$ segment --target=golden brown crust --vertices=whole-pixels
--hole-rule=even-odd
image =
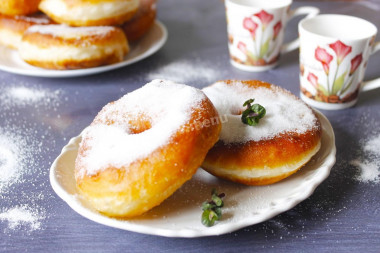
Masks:
[[[125,42],[125,37],[123,33],[120,29],[115,28],[115,29],[105,33],[84,33],[79,36],[81,37],[71,38],[65,38],[61,36],[57,36],[56,34],[42,33],[34,31],[26,31],[23,38],[23,41],[29,42],[32,44],[38,45],[40,47],[60,46],[64,46],[68,45],[76,47],[92,45],[106,46],[106,45],[114,43],[120,43]]]
[[[115,63],[120,62],[120,58],[113,54],[112,55],[108,55],[98,58],[93,58],[86,60],[80,60],[70,59],[59,61],[51,61],[29,60],[24,60],[29,64],[38,67],[55,70],[71,70],[89,68],[107,65]]]
[[[9,16],[0,14],[0,43],[11,48],[17,49],[24,33],[31,25],[41,24],[46,25],[55,23],[43,13],[36,13],[31,15],[25,16]],[[14,35],[11,37],[8,35],[10,34]]]
[[[277,182],[289,176],[297,171],[303,165],[302,160],[314,153],[319,149],[322,131],[320,122],[314,111],[313,113],[316,119],[316,123],[314,127],[303,133],[290,132],[286,132],[276,135],[275,137],[258,141],[248,141],[244,143],[229,143],[227,144],[220,140],[216,144],[208,153],[202,167],[210,173],[222,178],[249,185],[263,185]],[[244,170],[249,170],[253,172],[256,170],[271,170],[277,175],[249,178],[240,173]],[[272,89],[273,85],[260,81],[253,80],[251,81],[240,81],[244,84],[254,89],[260,87]],[[274,169],[297,165],[293,170],[283,170],[277,173]],[[228,175],[224,173],[219,173],[216,168],[221,168],[228,171]],[[228,85],[233,86],[234,80],[223,81]],[[293,99],[299,99],[283,89],[282,92],[289,93]]]
[[[53,13],[46,10],[43,10],[49,17],[58,23],[62,23],[71,26],[104,26],[115,25],[119,25],[131,19],[135,14],[137,10],[122,15],[116,16],[109,18],[101,18],[94,20],[74,20],[66,18],[67,17],[58,16]]]
[[[318,145],[321,137],[321,128],[318,120],[317,126],[314,128],[302,134],[291,132],[283,133],[267,140],[255,141],[249,141],[245,143],[238,143],[226,144],[220,141],[211,149],[207,156],[207,161],[209,162],[223,164],[231,169],[239,170],[236,168],[232,168],[235,166],[239,168],[259,167],[261,168],[266,167],[271,168],[278,167],[286,163],[290,163],[303,157],[303,154]]]
[[[154,23],[156,16],[156,0],[141,0],[139,8],[135,16],[129,21],[125,23],[121,26],[126,34],[129,41],[134,41],[140,38],[151,28]]]
[[[1,14],[0,15],[0,28],[5,29],[6,29],[23,34],[27,28],[28,28],[33,25],[40,24],[52,24],[54,23],[49,17],[42,13],[35,13],[35,14],[27,16],[9,16]]]
[[[20,54],[24,61],[32,65],[48,69],[65,70],[81,69],[94,67],[116,63],[122,61],[124,56],[129,52],[128,42],[122,30],[118,28],[115,28],[103,33],[89,33],[83,32],[79,37],[73,38],[67,38],[57,35],[59,34],[43,33],[28,30],[23,37],[23,43],[34,46],[34,50],[41,50],[41,54],[43,54],[43,50],[54,48],[58,49],[63,48],[67,48],[78,49],[78,52],[92,48],[92,53],[85,58],[79,56],[77,57],[66,57],[62,54],[54,58],[47,60],[41,57],[28,58],[23,56],[23,49],[21,49]],[[79,28],[71,28],[74,29],[81,29]],[[29,48],[25,50],[30,50]]]
[[[67,9],[64,13],[59,12],[54,8],[51,0],[41,0],[41,4],[39,6],[40,10],[47,14],[51,18],[58,23],[65,24],[71,26],[103,26],[120,25],[129,20],[136,14],[138,7],[135,0],[69,0],[59,0],[61,5],[65,5]],[[82,15],[70,15],[71,11],[79,9]],[[130,8],[125,8],[128,3],[131,3]],[[103,4],[108,4],[107,8],[103,8]],[[111,9],[109,4],[113,4]]]
[[[38,11],[38,6],[41,0],[1,0],[0,3],[0,13],[7,15],[13,16],[16,15],[26,15],[34,13]]]
[[[108,216],[129,217],[137,216],[158,205],[168,197],[184,183],[191,178],[201,164],[207,152],[213,145],[217,141],[221,127],[219,123],[214,125],[202,128],[195,128],[190,131],[177,131],[168,144],[162,147],[157,149],[145,159],[135,161],[126,168],[119,169],[111,167],[92,176],[76,177],[77,181],[77,186],[82,195],[93,204],[94,207]],[[192,113],[191,119],[182,129],[189,129],[200,120],[218,117],[217,111],[208,99],[204,99],[200,107],[195,108]],[[81,170],[80,161],[86,152],[88,148],[86,140],[83,140],[83,144],[79,150],[76,162],[76,173]],[[140,132],[151,126],[144,120],[140,121],[142,117],[130,119],[135,123],[136,132]],[[104,198],[115,198],[118,199],[107,206],[99,205],[98,200]],[[118,206],[119,201],[126,205],[134,206],[126,212],[122,212],[123,208]],[[93,122],[99,123],[98,116]],[[103,122],[107,124],[113,124],[113,122]],[[101,116],[102,112],[97,115]]]

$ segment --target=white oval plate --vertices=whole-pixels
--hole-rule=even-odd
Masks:
[[[85,217],[98,223],[117,228],[142,233],[170,237],[198,237],[224,234],[255,224],[265,221],[293,207],[310,196],[318,185],[327,178],[335,161],[336,150],[334,132],[327,118],[321,113],[317,112],[323,128],[321,149],[301,170],[288,178],[275,184],[264,186],[245,186],[220,180],[199,168],[195,176],[159,206],[154,208],[145,214],[135,219],[126,220],[107,217],[94,210],[77,192],[74,176],[74,165],[81,137],[79,136],[71,139],[54,162],[50,171],[50,182],[56,193],[74,210]],[[206,227],[201,224],[201,203],[210,198],[213,187],[219,191],[226,193],[225,202],[223,209],[223,218],[212,227]]]
[[[130,52],[127,54],[122,62],[109,65],[91,68],[74,70],[51,70],[35,67],[26,63],[20,58],[17,50],[10,49],[0,45],[0,70],[16,74],[31,76],[58,78],[83,76],[100,73],[120,68],[136,62],[148,57],[160,49],[166,42],[168,35],[167,29],[160,21],[156,20],[155,23],[149,31],[138,41],[130,44]]]

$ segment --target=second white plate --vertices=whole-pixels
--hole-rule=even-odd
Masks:
[[[131,43],[130,47],[130,51],[126,56],[122,62],[114,64],[92,68],[73,70],[51,70],[35,67],[24,62],[19,56],[17,51],[15,50],[0,46],[0,70],[20,75],[44,77],[56,78],[73,77],[89,75],[100,73],[120,68],[136,62],[148,57],[160,49],[166,42],[168,35],[167,29],[160,21],[156,20],[152,28],[137,42]]]
[[[198,237],[225,234],[239,229],[248,226],[262,222],[290,209],[310,196],[318,185],[328,176],[335,161],[336,150],[334,132],[327,118],[319,112],[317,113],[322,125],[322,143],[319,152],[298,172],[286,179],[272,185],[255,187],[251,186],[245,186],[220,180],[199,168],[195,176],[159,206],[154,208],[145,214],[137,218],[128,220],[110,218],[99,213],[90,206],[85,200],[81,198],[77,190],[74,177],[74,167],[81,136],[71,139],[54,162],[50,171],[50,182],[56,193],[74,210],[85,217],[98,223],[117,228],[142,233],[170,237]],[[213,187],[226,194],[222,220],[212,227],[206,227],[201,224],[201,203],[210,198]]]

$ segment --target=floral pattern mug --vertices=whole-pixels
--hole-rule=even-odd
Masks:
[[[229,52],[232,65],[240,69],[248,71],[264,71],[273,68],[278,62],[281,53],[285,53],[297,49],[299,44],[298,39],[283,45],[284,32],[287,21],[291,18],[298,15],[307,15],[307,18],[315,16],[319,13],[319,9],[312,7],[301,7],[294,10],[289,10],[293,0],[225,0]]]
[[[301,98],[306,102],[315,107],[330,110],[347,108],[354,105],[357,101],[359,92],[380,86],[380,80],[374,80],[362,86],[362,83],[369,56],[380,49],[380,43],[375,43],[375,38],[377,33],[377,29],[374,25],[367,21],[356,17],[350,16],[330,14],[316,16],[308,20],[304,20],[299,23],[300,45],[300,80]]]

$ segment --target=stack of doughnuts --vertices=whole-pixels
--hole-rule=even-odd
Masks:
[[[137,216],[158,205],[177,190],[181,185],[192,177],[199,166],[216,176],[233,181],[249,185],[261,185],[274,183],[285,178],[299,170],[320,149],[321,127],[319,119],[309,107],[289,92],[277,86],[259,81],[221,81],[201,90],[164,80],[155,80],[114,102],[107,104],[97,115],[90,126],[84,130],[75,163],[75,177],[77,188],[83,197],[98,211],[108,216],[129,218]],[[241,116],[244,102],[252,98],[266,108],[267,112],[256,127],[242,124]]]
[[[139,40],[154,24],[156,13],[156,0],[99,0],[95,1],[81,0],[33,0],[29,1],[21,0],[1,0],[0,5],[0,44],[18,50],[22,59],[32,65],[48,69],[62,70],[87,68],[111,64],[123,61],[124,57],[129,51],[129,42]],[[38,13],[38,9],[43,12]]]

